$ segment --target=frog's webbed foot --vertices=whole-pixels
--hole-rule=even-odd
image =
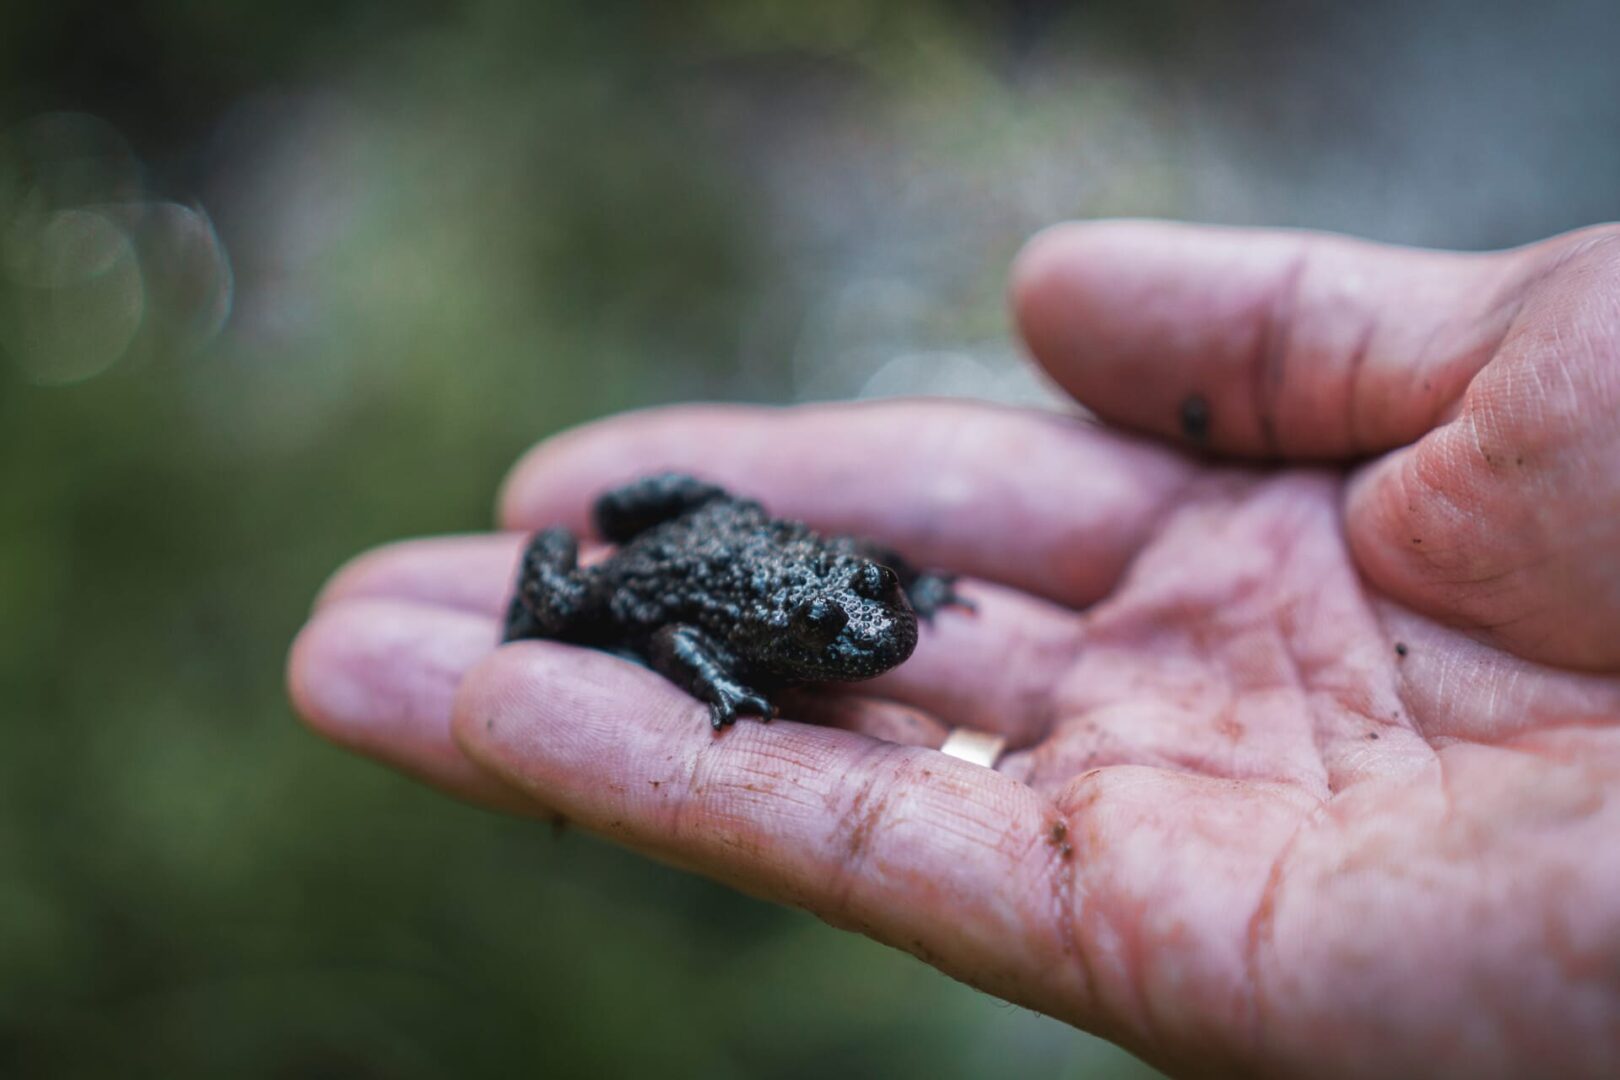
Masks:
[[[729,497],[724,489],[683,474],[666,473],[640,479],[609,491],[598,498],[593,509],[594,522],[600,535],[609,542],[623,544],[645,531],[715,500]]]
[[[577,566],[577,541],[569,531],[559,526],[536,533],[522,557],[515,594],[508,609],[502,640],[507,642],[524,638],[557,638],[582,615],[587,603],[586,576]]]
[[[724,646],[694,626],[682,624],[664,626],[652,635],[649,650],[649,661],[655,670],[710,707],[711,724],[717,730],[734,722],[739,715],[755,715],[767,720],[777,715],[775,706],[759,692],[741,682],[734,674],[738,666],[736,659]]]

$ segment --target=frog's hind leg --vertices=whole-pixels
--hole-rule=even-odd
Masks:
[[[683,474],[667,473],[643,478],[606,492],[595,503],[593,517],[600,535],[609,542],[623,544],[648,529],[696,509],[712,501],[729,497],[724,489]]]
[[[521,561],[515,594],[508,610],[502,640],[509,641],[525,638],[560,638],[584,615],[588,594],[585,574],[577,565],[577,541],[567,529],[555,527],[537,533],[532,539]]]
[[[738,715],[749,714],[768,719],[776,715],[776,708],[759,692],[741,682],[733,673],[737,667],[736,659],[725,647],[696,627],[684,624],[673,624],[661,628],[652,635],[649,645],[649,661],[655,670],[709,706],[712,726],[717,730],[734,722]]]

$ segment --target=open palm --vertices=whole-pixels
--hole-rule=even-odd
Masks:
[[[1535,1066],[1598,1074],[1620,1057],[1620,562],[1620,231],[1595,229],[1510,253],[1466,256],[1378,248],[1335,238],[1113,223],[1053,230],[1021,256],[1013,296],[1030,346],[1059,384],[1124,433],[1080,418],[936,401],[770,410],[697,406],[621,417],[545,442],[514,471],[503,504],[509,527],[584,526],[591,498],[611,484],[661,468],[691,471],[762,499],[773,512],[887,542],[917,562],[961,572],[977,612],[943,611],[908,663],[875,681],[785,702],[788,720],[711,732],[702,706],[653,674],[611,656],[543,641],[494,646],[521,535],[415,540],[363,556],[334,579],[294,650],[290,680],[300,710],[321,732],[467,798],[518,812],[563,814],[587,829],[901,947],[976,986],[1113,1038],[1173,1071],[1512,1072]],[[1005,733],[1011,748],[993,771],[936,752],[953,725]],[[1199,443],[1225,460],[1191,458],[1166,442]]]

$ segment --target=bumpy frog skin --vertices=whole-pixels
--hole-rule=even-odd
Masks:
[[[585,568],[577,564],[577,539],[564,528],[536,533],[524,555],[503,639],[544,638],[607,649],[639,659],[708,705],[715,729],[731,724],[740,714],[775,715],[768,693],[793,684],[861,680],[881,674],[907,659],[917,643],[919,615],[928,620],[943,605],[966,605],[956,596],[950,576],[915,571],[891,551],[853,538],[821,537],[799,522],[770,518],[760,504],[683,474],[664,474],[645,478],[604,494],[593,508],[597,532],[620,547],[603,562]]]

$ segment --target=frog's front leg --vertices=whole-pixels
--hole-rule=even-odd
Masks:
[[[587,609],[589,592],[586,575],[577,565],[577,540],[566,528],[554,527],[537,533],[532,539],[521,561],[516,591],[508,610],[502,641],[507,642],[524,638],[564,638],[571,627],[577,625]]]
[[[712,726],[717,730],[734,722],[737,716],[746,713],[768,719],[776,714],[776,709],[762,694],[741,682],[735,674],[739,666],[735,657],[721,644],[695,626],[684,624],[672,624],[661,628],[652,635],[649,647],[649,661],[655,670],[709,706]]]

